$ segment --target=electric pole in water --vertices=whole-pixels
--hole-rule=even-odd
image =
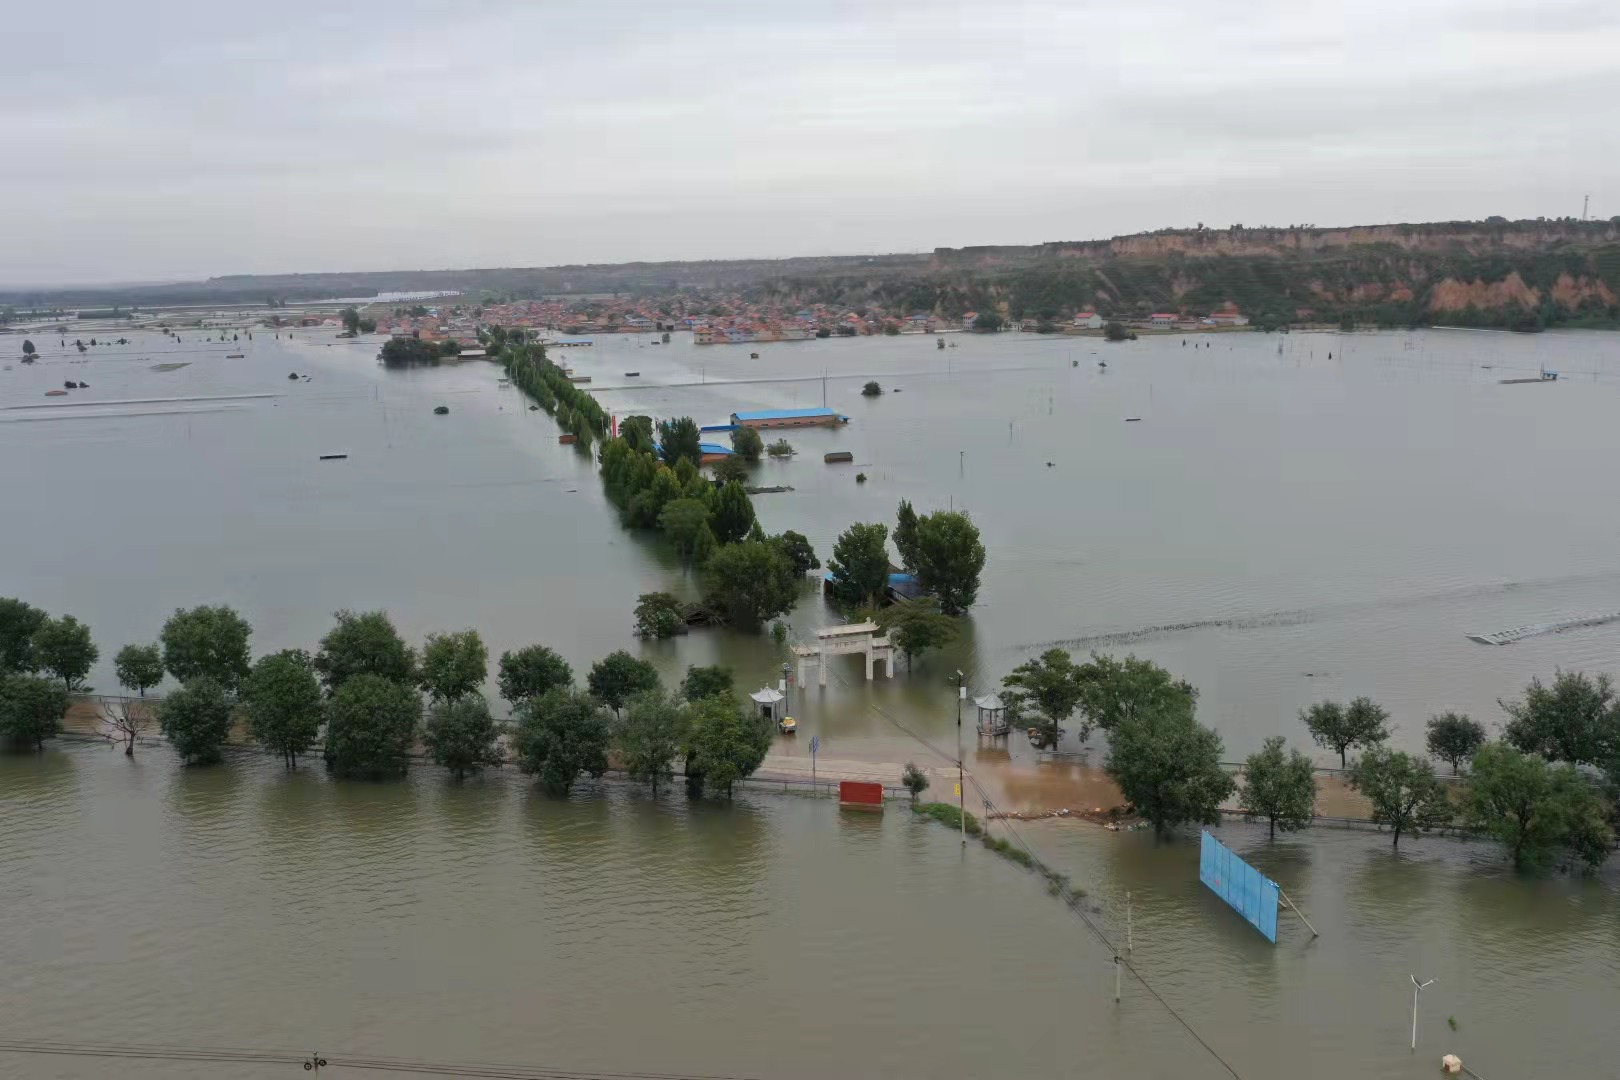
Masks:
[[[958,669],[956,673],[958,685],[956,720],[959,777],[957,787],[957,793],[959,800],[960,832],[962,847],[966,845],[965,822],[965,773],[963,765],[963,745],[961,724],[962,702],[965,697],[965,675]]]

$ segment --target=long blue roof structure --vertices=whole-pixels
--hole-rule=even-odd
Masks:
[[[736,412],[731,415],[739,421],[841,416],[836,410],[824,407],[817,408],[778,409]]]

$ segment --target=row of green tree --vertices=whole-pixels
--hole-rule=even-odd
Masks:
[[[1461,714],[1445,713],[1429,721],[1429,752],[1457,767],[1470,762],[1466,783],[1443,783],[1428,760],[1384,746],[1392,730],[1387,711],[1365,697],[1346,704],[1326,701],[1302,711],[1300,719],[1317,744],[1339,752],[1344,765],[1351,747],[1364,751],[1347,772],[1347,781],[1368,799],[1373,819],[1391,829],[1395,846],[1402,836],[1458,821],[1500,840],[1518,868],[1538,867],[1559,859],[1596,868],[1615,847],[1613,816],[1620,787],[1620,710],[1608,678],[1560,672],[1550,687],[1533,679],[1522,701],[1502,703],[1511,718],[1500,741],[1489,741],[1482,725]],[[1054,745],[1064,722],[1079,711],[1082,742],[1095,728],[1109,734],[1105,771],[1118,783],[1132,810],[1162,833],[1184,823],[1218,824],[1221,805],[1235,794],[1245,815],[1268,823],[1272,833],[1306,828],[1316,816],[1317,780],[1313,763],[1280,736],[1272,738],[1242,766],[1242,789],[1223,764],[1220,735],[1195,720],[1197,689],[1147,660],[1096,655],[1079,664],[1063,649],[1052,649],[1014,669],[1004,680],[1003,699],[1014,722],[1030,721],[1047,732],[1043,741]]]
[[[757,461],[765,448],[757,431],[741,427],[733,433],[734,455],[717,464],[712,482],[699,471],[702,454],[699,428],[689,416],[656,423],[649,416],[633,415],[622,420],[617,436],[604,443],[599,458],[604,487],[627,527],[659,531],[687,564],[698,571],[705,605],[731,625],[754,630],[792,609],[800,594],[805,574],[821,565],[807,537],[790,529],[772,537],[763,531],[746,488],[747,463]],[[663,603],[656,620],[637,619],[642,632],[664,637],[679,627],[665,614],[671,601],[663,594],[650,594]],[[769,449],[780,457],[778,446]]]
[[[600,777],[614,759],[631,778],[658,787],[671,779],[675,760],[682,760],[688,789],[695,798],[706,788],[730,796],[734,784],[757,769],[770,745],[770,722],[741,707],[728,668],[690,668],[678,692],[665,691],[653,666],[620,650],[594,663],[580,687],[565,659],[543,644],[502,653],[497,666],[498,689],[513,711],[510,723],[497,722],[481,692],[489,674],[488,652],[477,630],[430,634],[419,652],[403,641],[385,612],[340,612],[314,654],[289,648],[251,660],[249,623],[228,606],[175,611],[153,644],[121,648],[114,663],[121,684],[142,697],[168,675],[180,685],[156,704],[155,720],[176,751],[191,765],[215,764],[239,723],[252,742],[281,757],[290,769],[319,742],[327,765],[338,776],[376,778],[403,773],[418,747],[458,777],[512,759],[556,793],[566,793],[580,775]],[[20,600],[0,599],[0,737],[35,748],[58,732],[69,695],[98,656],[87,627],[68,616],[56,620]],[[138,702],[105,714],[130,753],[153,717]]]
[[[0,598],[0,743],[38,748],[55,732],[68,707],[70,693],[85,691],[84,680],[101,655],[88,626],[71,615],[54,616],[17,598]]]
[[[594,397],[574,384],[560,367],[548,359],[544,346],[521,339],[516,341],[491,339],[510,379],[552,416],[564,430],[576,436],[579,445],[589,448],[593,440],[607,434],[609,418]]]

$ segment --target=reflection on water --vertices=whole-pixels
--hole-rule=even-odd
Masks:
[[[773,1076],[1224,1076],[1138,984],[1114,1010],[1110,956],[1035,876],[892,803],[884,814],[842,812],[830,800],[748,794],[732,806],[650,796],[620,783],[586,783],[564,800],[509,772],[458,784],[429,769],[396,784],[332,783],[318,769],[286,773],[275,760],[236,755],[218,769],[185,770],[161,750],[134,764],[95,744],[67,743],[43,755],[0,758],[0,956],[0,1037],[84,1038],[83,1016],[96,1016],[95,1040],[328,1048],[437,1060],[509,1061],[569,1068]],[[1393,855],[1380,835],[1324,830],[1267,844],[1260,827],[1225,826],[1222,836],[1281,883],[1323,934],[1315,941],[1285,912],[1279,945],[1266,943],[1196,881],[1196,845],[1065,821],[1017,825],[1045,859],[1089,891],[1082,905],[1108,935],[1123,942],[1129,891],[1137,967],[1246,1078],[1323,1077],[1426,1077],[1440,1053],[1453,1049],[1485,1076],[1539,1076],[1546,1062],[1598,1076],[1607,1065],[1600,1025],[1616,1005],[1617,881],[1518,880],[1481,846],[1428,837]],[[1408,971],[1440,980],[1425,995],[1421,1053],[1407,1053]],[[202,1068],[125,1061],[121,1077],[215,1076]],[[102,1062],[62,1060],[50,1076],[107,1076]]]

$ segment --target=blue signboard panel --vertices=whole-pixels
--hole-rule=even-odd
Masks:
[[[1249,922],[1271,942],[1276,943],[1279,886],[1256,870],[1204,830],[1201,837],[1200,880]]]

